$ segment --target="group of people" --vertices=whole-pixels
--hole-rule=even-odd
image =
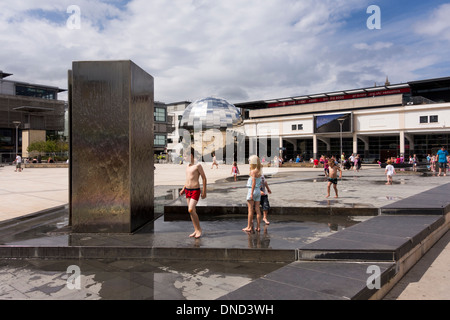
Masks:
[[[450,163],[450,157],[448,152],[443,145],[440,150],[438,150],[436,154],[428,154],[426,158],[427,162],[427,166],[434,174],[438,170],[437,176],[446,176],[447,168]],[[401,155],[397,157],[392,157],[386,161],[387,165],[386,164],[385,172],[387,180],[386,185],[392,185],[392,177],[396,174],[394,164],[402,164],[406,162],[406,159]],[[414,155],[409,157],[408,163],[413,165],[413,171],[417,171],[418,158],[415,153]]]
[[[409,156],[409,159],[405,158],[404,155],[400,155],[396,157],[392,157],[386,161],[390,161],[391,164],[401,164],[408,163],[412,165],[413,171],[417,171],[418,159],[417,155],[415,154]]]
[[[256,231],[260,232],[261,216],[262,218],[260,205],[262,207],[264,215],[263,219],[266,224],[268,224],[267,215],[270,207],[266,191],[271,195],[271,191],[265,178],[262,172],[262,165],[258,156],[254,155],[249,158],[250,169],[249,178],[246,185],[248,190],[246,199],[248,207],[248,222],[246,227],[241,230],[248,232],[253,232],[253,218],[256,211],[256,216],[257,224]]]
[[[267,225],[271,223],[267,220],[267,215],[270,207],[267,194],[272,193],[262,173],[262,166],[259,157],[253,155],[250,159],[250,176],[247,183],[248,191],[247,197],[248,207],[248,226],[242,229],[250,233],[253,229],[253,219],[255,210],[257,217],[257,226],[256,230],[260,232],[261,216],[260,204],[264,213],[263,220]],[[207,195],[207,178],[201,163],[195,163],[195,150],[191,148],[190,162],[186,169],[186,182],[180,192],[180,196],[185,194],[189,213],[194,227],[194,232],[188,236],[198,239],[202,236],[202,231],[198,215],[196,211],[197,204],[200,198],[205,199]],[[232,172],[236,180],[239,170],[236,163],[234,161]],[[200,187],[200,177],[202,180],[202,190]]]
[[[21,154],[16,154],[16,157],[14,161],[13,162],[16,166],[15,172],[19,172],[23,171],[22,163],[26,164],[31,163],[38,163],[40,162],[38,159],[34,158],[32,160],[29,158],[23,158],[19,155]],[[47,161],[47,163],[52,163],[56,162],[52,159],[54,158],[49,157]]]
[[[323,155],[318,159],[310,159],[310,162],[313,163],[313,167],[315,168],[319,167],[319,163],[323,166],[326,177],[328,174],[328,164],[329,160],[333,160],[337,166],[338,165],[341,164],[341,168],[345,170],[353,170],[358,172],[361,168],[361,158],[359,154],[352,154],[348,157],[345,156],[345,153],[342,153],[339,162],[335,156],[328,157]]]
[[[450,157],[448,152],[443,145],[440,150],[434,155],[428,154],[426,160],[427,158],[427,164],[432,172],[436,172],[436,164],[438,167],[438,176],[446,176],[447,167],[450,162]],[[397,174],[396,173],[394,164],[399,164],[404,163],[404,157],[400,155],[400,157],[388,159],[386,163],[385,173],[387,180],[386,185],[392,185],[393,175]],[[416,171],[417,169],[417,164],[418,162],[417,157],[415,154],[411,157],[410,155],[409,164],[413,164],[413,170]]]
[[[450,163],[450,157],[448,152],[445,147],[441,147],[441,149],[434,155],[428,154],[426,160],[427,158],[427,165],[432,172],[436,172],[436,165],[438,168],[438,175],[439,177],[442,173],[444,177],[445,175],[446,177],[447,168]]]
[[[241,229],[246,232],[253,232],[254,220],[255,212],[256,214],[256,230],[258,233],[261,229],[261,223],[263,220],[266,225],[270,224],[267,217],[270,207],[268,196],[272,192],[262,172],[262,164],[258,155],[254,155],[249,158],[250,171],[247,183],[247,194],[246,198],[248,207],[248,213],[247,226]],[[191,148],[190,162],[186,168],[186,182],[179,194],[181,195],[185,194],[187,203],[188,210],[194,228],[194,232],[188,236],[198,239],[202,236],[202,231],[198,215],[196,211],[197,204],[200,198],[205,199],[207,195],[207,180],[205,172],[201,164],[195,162],[195,150]],[[331,186],[333,186],[335,193],[335,199],[338,195],[337,184],[339,171],[339,178],[342,178],[342,171],[332,158],[328,160],[327,189],[327,199],[330,195]],[[239,170],[235,161],[231,172],[236,182]],[[202,190],[200,187],[200,179],[202,179]]]
[[[343,168],[349,170],[351,169],[357,171],[358,173],[361,168],[362,160],[362,159],[359,154],[353,154],[353,153],[347,158],[346,158],[344,153],[342,153],[341,157],[341,161],[343,165]]]
[[[246,185],[247,189],[247,194],[246,198],[248,207],[248,211],[247,226],[241,229],[246,232],[253,232],[254,218],[256,213],[256,231],[259,232],[262,220],[267,226],[269,223],[267,217],[270,207],[268,196],[272,192],[262,172],[262,164],[258,156],[254,155],[249,158],[250,171],[248,180]],[[194,228],[194,232],[189,236],[197,239],[201,237],[202,231],[196,210],[196,206],[200,198],[206,199],[207,181],[206,175],[200,163],[195,163],[195,150],[191,149],[190,162],[186,169],[186,182],[180,192],[180,196],[186,194],[188,209]],[[327,193],[326,198],[330,197],[331,185],[335,193],[335,198],[338,198],[338,188],[337,190],[338,179],[342,179],[342,170],[338,160],[334,157],[328,158],[323,156],[318,160],[314,162],[315,167],[319,162],[323,164],[325,175],[327,179]],[[434,155],[428,155],[427,160],[430,165],[438,164],[439,170],[438,177],[442,174],[446,177],[446,169],[450,159],[448,151],[443,147]],[[397,163],[397,159],[388,159],[385,170],[385,174],[387,179],[386,185],[392,185],[393,175],[396,175],[394,164]],[[354,170],[359,170],[360,166],[360,159],[358,155],[352,155],[346,159],[343,153],[341,159],[341,166],[347,161],[353,164]],[[231,172],[236,182],[239,171],[236,161],[234,162],[232,168]],[[409,161],[414,165],[414,158],[417,159],[414,155]],[[200,187],[200,177],[204,185],[202,189]]]

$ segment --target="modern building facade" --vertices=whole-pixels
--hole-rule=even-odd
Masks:
[[[65,113],[67,109],[67,105],[64,101],[58,100],[58,93],[66,90],[55,87],[37,84],[33,84],[5,79],[13,74],[0,71],[0,162],[9,162],[15,159],[15,154],[18,153],[25,157],[28,157],[27,148],[30,143],[35,141],[46,140],[47,136],[55,136],[64,134],[65,126]]]
[[[168,106],[164,103],[155,101],[154,106],[154,153],[156,156],[166,154],[167,152],[168,135],[176,129],[173,126],[172,121],[173,115],[168,114]]]
[[[180,132],[180,122],[182,118],[184,112],[187,107],[191,102],[189,101],[182,101],[166,104],[167,108],[167,112],[171,120],[170,125],[173,130],[168,134],[167,139],[167,152],[169,157],[169,161],[174,162],[180,161],[180,157],[183,153],[183,149],[181,141]]]
[[[359,154],[366,162],[383,161],[389,157],[401,155],[407,156],[416,154],[419,159],[423,159],[430,153],[435,153],[441,146],[450,147],[450,77],[390,85],[387,79],[384,85],[371,87],[275,99],[236,103],[245,115],[245,131],[248,139],[271,141],[278,139],[280,153],[286,160],[295,159],[298,154],[308,160],[322,155],[337,156],[343,151],[346,155]],[[269,157],[280,156],[268,154]]]

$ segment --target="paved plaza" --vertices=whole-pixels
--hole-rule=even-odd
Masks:
[[[281,269],[287,263],[281,262],[212,261],[164,259],[154,260],[132,259],[1,259],[0,264],[0,299],[168,299],[172,300],[195,299],[218,299],[243,287],[266,275]],[[322,169],[285,167],[279,168],[264,168],[272,193],[269,197],[271,206],[283,214],[268,216],[272,223],[263,229],[270,237],[270,245],[272,249],[289,246],[301,229],[308,242],[327,237],[358,223],[370,219],[374,210],[414,196],[420,193],[450,183],[450,177],[439,177],[398,171],[391,186],[385,185],[384,170],[377,166],[365,165],[360,172],[344,171],[343,179],[338,182],[339,197],[326,198],[326,183]],[[209,164],[203,164],[208,180],[208,197],[199,202],[200,219],[204,228],[204,236],[197,244],[187,237],[192,227],[191,221],[159,221],[157,225],[169,235],[153,236],[152,241],[176,243],[178,247],[195,246],[209,248],[220,246],[239,247],[263,246],[264,238],[247,237],[240,229],[244,227],[246,216],[241,214],[220,219],[221,223],[207,216],[207,209],[216,206],[235,206],[245,211],[246,178],[248,166],[240,166],[241,178],[235,183],[231,177],[231,166],[225,165],[212,169]],[[12,166],[0,167],[0,220],[9,226],[25,217],[50,208],[63,208],[68,202],[68,168],[27,168],[22,172],[15,172]],[[450,281],[448,277],[450,261],[450,233],[447,232],[383,299],[450,299]],[[157,204],[185,212],[184,199],[178,197],[178,191],[184,183],[184,165],[157,164],[155,174],[155,197]],[[67,268],[72,265],[78,266],[82,273],[80,289],[69,290]],[[312,208],[326,212],[344,210],[354,213],[352,218],[335,216],[324,219],[308,212]],[[7,239],[12,243],[29,243],[37,240],[31,237],[27,239],[12,235]],[[288,215],[289,210],[294,211],[301,219]],[[86,235],[81,241],[92,241],[92,236]],[[59,221],[55,224],[63,224],[64,220]]]

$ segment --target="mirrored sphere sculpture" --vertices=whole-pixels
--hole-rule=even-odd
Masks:
[[[240,110],[225,100],[218,98],[208,97],[197,100],[189,105],[185,110],[180,123],[180,128],[192,131],[196,128],[204,130],[207,129],[215,129],[224,130],[233,128],[235,126],[242,125],[243,121]]]
[[[243,119],[240,110],[222,98],[207,97],[195,101],[186,108],[180,121],[180,128],[183,133],[183,137],[182,142],[184,150],[191,147],[195,149],[199,155],[204,156],[203,160],[208,161],[211,156],[216,155],[218,159],[222,159],[226,153],[225,148],[229,149],[227,156],[228,161],[233,161],[234,146],[236,142],[236,137],[243,128]]]

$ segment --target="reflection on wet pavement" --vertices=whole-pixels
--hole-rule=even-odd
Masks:
[[[156,300],[209,300],[216,299],[245,285],[251,281],[286,265],[281,263],[260,263],[256,269],[254,263],[214,262],[123,260],[108,261],[100,260],[0,260],[0,277],[3,281],[0,285],[0,299],[71,300],[95,300],[100,299],[119,300],[139,300],[143,299]],[[79,284],[75,280],[75,275],[68,271],[68,266],[78,266],[80,271]]]

